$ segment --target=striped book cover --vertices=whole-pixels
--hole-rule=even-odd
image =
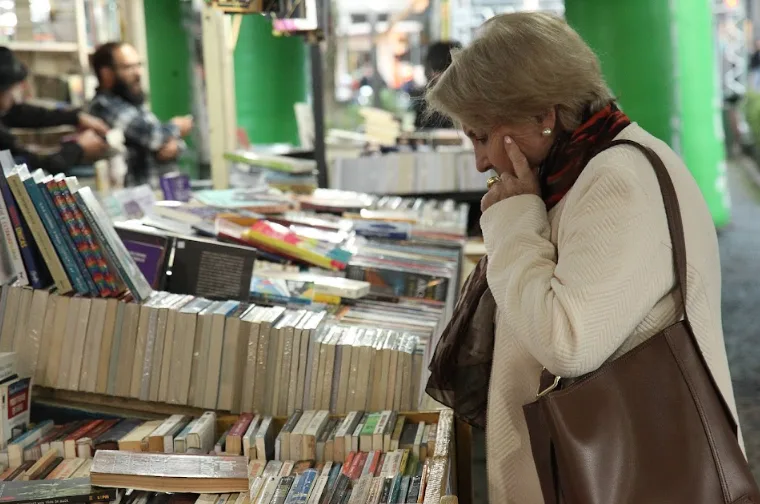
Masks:
[[[118,294],[118,288],[98,245],[93,238],[92,233],[76,203],[70,193],[62,176],[46,179],[45,184],[53,199],[74,242],[102,297],[108,297]]]
[[[43,204],[47,207],[47,211],[55,225],[63,245],[67,250],[69,255],[75,266],[80,280],[83,281],[86,288],[86,292],[78,291],[82,294],[93,296],[97,296],[98,292],[97,288],[85,264],[84,260],[78,252],[73,240],[68,231],[60,214],[57,209],[52,197],[41,180],[45,177],[43,169],[38,169],[31,173],[31,181],[36,185]],[[54,245],[58,246],[57,239],[53,235]],[[44,219],[44,209],[40,216]]]

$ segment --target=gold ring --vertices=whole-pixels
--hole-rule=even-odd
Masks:
[[[499,176],[493,176],[487,179],[487,188],[490,190],[493,185],[501,180]]]

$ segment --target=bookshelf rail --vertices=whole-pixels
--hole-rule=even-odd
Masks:
[[[47,406],[81,410],[90,413],[147,419],[159,419],[175,414],[180,414],[198,417],[206,410],[187,406],[141,401],[136,399],[73,391],[34,386],[33,401]],[[468,504],[472,503],[472,430],[469,425],[459,420],[455,420],[456,478],[456,494],[461,504]],[[404,412],[403,414],[414,422],[435,423],[439,412],[434,411]],[[238,416],[227,412],[219,411],[217,418],[217,430],[222,432],[234,424]],[[275,421],[279,429],[285,422],[286,417],[277,417]]]

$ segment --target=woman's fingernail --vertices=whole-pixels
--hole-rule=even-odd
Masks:
[[[509,145],[510,144],[512,144],[512,140],[511,137],[507,136],[505,138],[505,143]]]

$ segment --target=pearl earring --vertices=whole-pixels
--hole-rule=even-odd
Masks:
[[[546,128],[542,131],[542,135],[547,137],[551,135],[552,133],[552,129],[548,128]]]

